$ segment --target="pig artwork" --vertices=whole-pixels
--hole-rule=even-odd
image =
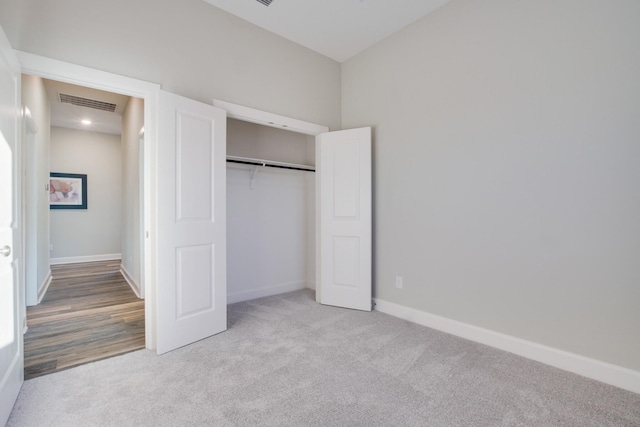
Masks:
[[[50,200],[54,202],[61,201],[64,199],[68,199],[70,201],[79,196],[73,187],[71,182],[55,179],[50,179]]]

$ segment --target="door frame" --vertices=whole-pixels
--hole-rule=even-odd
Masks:
[[[213,98],[213,106],[220,108],[227,111],[227,117],[239,120],[276,128],[287,131],[305,134],[313,136],[317,136],[323,133],[329,132],[329,128],[325,126],[312,123],[256,109]]]
[[[156,319],[155,314],[156,302],[155,281],[157,252],[156,237],[156,213],[154,208],[156,201],[156,135],[158,100],[160,85],[140,80],[44,57],[21,51],[16,51],[23,73],[49,79],[144,99],[144,159],[140,159],[139,165],[144,177],[144,191],[140,196],[140,203],[144,224],[139,237],[144,242],[141,257],[141,286],[144,290],[145,304],[145,348],[156,349]]]

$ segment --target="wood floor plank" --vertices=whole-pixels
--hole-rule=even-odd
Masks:
[[[39,324],[53,322],[61,320],[76,319],[98,315],[109,315],[119,309],[125,309],[136,308],[145,305],[141,303],[137,302],[123,303],[96,308],[84,309],[77,309],[73,311],[62,313],[58,313],[44,317],[40,317],[33,319],[28,319],[27,322],[28,327],[34,326]]]
[[[52,282],[40,305],[27,308],[27,331],[24,344],[25,354],[25,379],[32,378],[109,357],[144,348],[145,343],[144,318],[144,300],[138,299],[119,272],[120,264],[119,260],[76,264],[58,265],[52,266]]]

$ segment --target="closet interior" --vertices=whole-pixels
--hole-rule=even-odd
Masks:
[[[228,118],[227,126],[227,300],[229,304],[305,288],[315,289],[315,137],[286,130]]]

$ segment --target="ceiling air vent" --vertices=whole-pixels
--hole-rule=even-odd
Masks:
[[[95,109],[110,112],[115,112],[117,105],[115,104],[101,101],[65,94],[59,92],[59,98],[61,103],[68,103],[73,105]]]
[[[258,2],[266,6],[270,6],[270,4],[274,1],[272,0],[255,0]]]

